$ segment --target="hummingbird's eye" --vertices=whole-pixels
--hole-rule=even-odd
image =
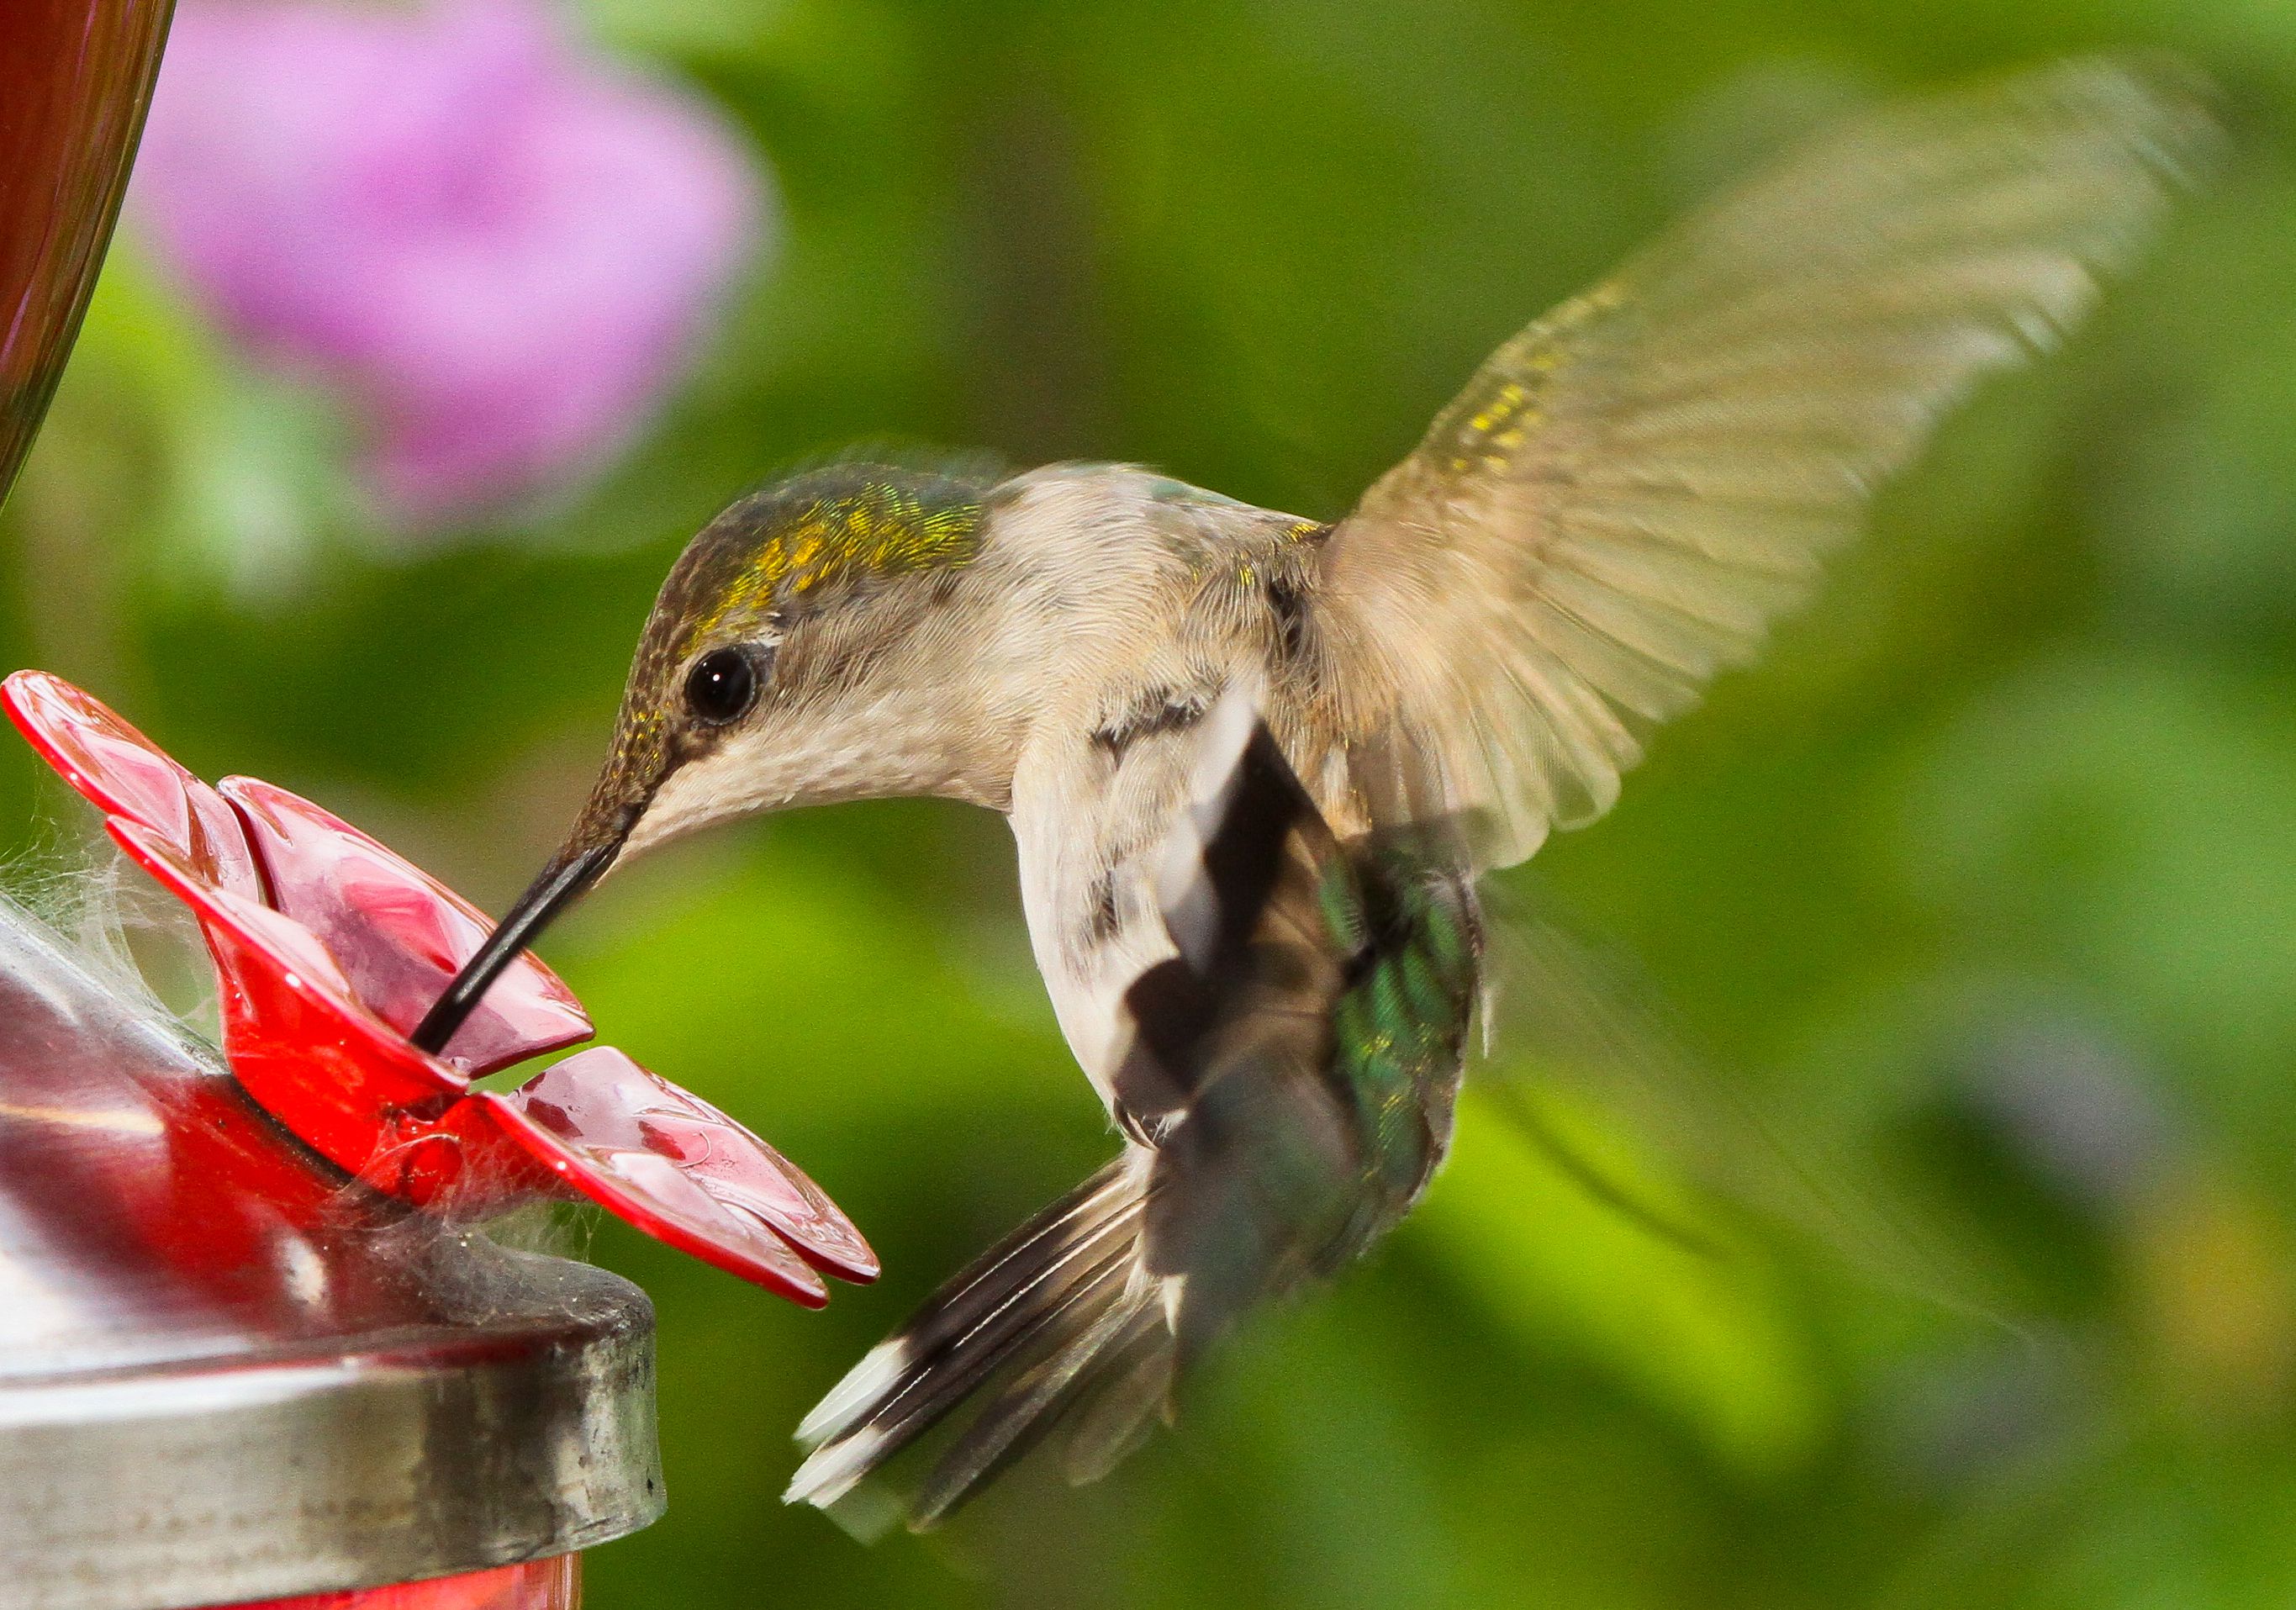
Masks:
[[[730,722],[747,713],[757,700],[759,681],[758,667],[752,656],[739,647],[725,647],[711,651],[696,661],[687,675],[685,692],[686,704],[697,719],[712,726]]]

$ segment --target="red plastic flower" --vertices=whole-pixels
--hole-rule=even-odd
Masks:
[[[210,788],[90,694],[46,673],[20,670],[0,685],[0,704],[40,754],[105,814],[107,829],[128,856],[194,910],[217,969],[226,1060],[251,1097],[319,1153],[376,1188],[459,1218],[481,1218],[531,1200],[588,1198],[653,1236],[810,1307],[827,1302],[822,1272],[856,1282],[876,1277],[877,1259],[849,1221],[802,1172],[733,1119],[609,1047],[593,1047],[554,1064],[511,1093],[470,1089],[470,1080],[591,1037],[593,1025],[566,985],[530,954],[521,956],[437,1058],[413,1047],[405,1037],[492,926],[476,908],[376,842],[308,801],[259,780],[235,776]]]

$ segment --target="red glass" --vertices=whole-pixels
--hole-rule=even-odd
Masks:
[[[170,12],[169,0],[9,0],[0,29],[0,497],[4,497],[44,414],[86,305],[116,216],[135,144],[140,134]]]
[[[0,1179],[18,1257],[26,1235],[70,1237],[69,1249],[47,1243],[37,1262],[45,1302],[0,1313],[0,1347],[21,1370],[27,1348],[53,1350],[31,1358],[31,1372],[123,1372],[205,1359],[321,1351],[378,1328],[402,1336],[440,1325],[418,1282],[375,1245],[371,1202],[283,1139],[242,1088],[222,1076],[185,1077],[182,1061],[106,1023],[72,1036],[23,1011],[20,988],[7,984],[5,1029],[21,1037],[10,1047],[0,1116]],[[276,1277],[275,1271],[324,1265],[326,1279],[308,1284]],[[410,1237],[401,1253],[420,1253],[420,1241]]]
[[[581,1598],[578,1556],[566,1556],[441,1579],[249,1603],[230,1610],[578,1610]]]
[[[531,954],[521,956],[442,1059],[415,1048],[404,1035],[490,929],[481,913],[377,842],[290,792],[246,777],[211,790],[94,698],[42,672],[19,671],[0,686],[7,714],[74,787],[107,812],[106,827],[123,851],[195,912],[217,970],[226,1060],[249,1095],[326,1158],[376,1188],[457,1218],[484,1218],[531,1199],[586,1197],[658,1238],[808,1307],[828,1300],[818,1270],[851,1282],[875,1278],[879,1264],[857,1229],[802,1172],[732,1118],[608,1047],[565,1058],[512,1092],[471,1092],[470,1079],[589,1036],[591,1023],[569,990]]]

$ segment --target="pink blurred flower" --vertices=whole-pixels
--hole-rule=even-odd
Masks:
[[[334,0],[181,0],[135,182],[136,208],[164,257],[215,317],[268,359],[320,374],[352,393],[370,425],[368,471],[375,494],[401,520],[430,524],[547,489],[595,466],[629,436],[677,375],[765,220],[760,179],[734,133],[697,98],[630,75],[568,39],[538,0],[431,0],[360,4]]]

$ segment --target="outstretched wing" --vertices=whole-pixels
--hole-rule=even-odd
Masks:
[[[1231,694],[1206,721],[1193,804],[1168,841],[1159,899],[1178,954],[1142,973],[1126,994],[1132,1045],[1114,1080],[1117,1113],[1129,1142],[1122,1156],[979,1260],[857,1367],[799,1429],[811,1450],[788,1496],[830,1506],[971,1399],[979,1408],[905,1504],[912,1526],[933,1525],[1057,1424],[1067,1422],[1069,1474],[1084,1481],[1108,1470],[1168,1407],[1179,1372],[1249,1308],[1330,1271],[1393,1222],[1422,1189],[1446,1147],[1480,953],[1474,908],[1464,879],[1397,845],[1338,843],[1248,701]]]
[[[2053,344],[2095,300],[2100,275],[2125,265],[2181,187],[2205,168],[2218,137],[2199,86],[2169,67],[2090,59],[1885,111],[1825,138],[1662,237],[1609,282],[1537,322],[1496,352],[1408,457],[1377,482],[1329,538],[1321,559],[1326,628],[1353,683],[1348,724],[1358,737],[1404,735],[1399,752],[1437,774],[1420,807],[1477,821],[1479,864],[1505,866],[1531,854],[1548,832],[1599,817],[1641,753],[1639,731],[1689,705],[1717,670],[1751,657],[1774,619],[1804,596],[1820,557],[1855,532],[1876,483],[1908,462],[1939,417],[1980,378]]]

